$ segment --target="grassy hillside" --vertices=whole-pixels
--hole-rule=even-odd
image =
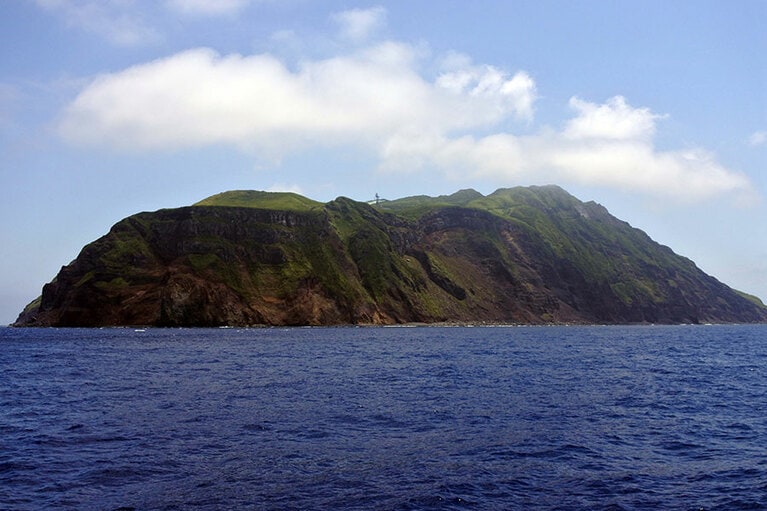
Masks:
[[[306,211],[321,208],[323,204],[312,200],[292,192],[271,192],[259,191],[240,190],[224,192],[217,194],[202,200],[194,204],[194,206],[209,206],[242,207],[270,209],[289,211]]]

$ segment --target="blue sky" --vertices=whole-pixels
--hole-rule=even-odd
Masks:
[[[2,246],[0,273],[0,324],[8,323],[87,243],[106,233],[115,222],[136,212],[190,204],[229,189],[290,190],[324,202],[343,195],[357,200],[443,194],[470,187],[487,194],[500,187],[557,183],[584,201],[594,200],[729,285],[767,299],[767,68],[765,64],[767,3],[761,0],[723,1],[397,1],[374,3],[302,0],[8,0],[0,3],[0,203]]]

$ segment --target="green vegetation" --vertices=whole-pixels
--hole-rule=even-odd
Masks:
[[[27,305],[23,310],[21,314],[24,315],[24,314],[33,313],[40,308],[42,300],[42,296],[43,295],[39,296]]]
[[[750,294],[741,291],[735,290],[736,293],[752,303],[758,306],[763,308],[767,308],[763,302],[760,298]]]
[[[108,281],[99,281],[94,284],[94,286],[100,289],[107,290],[111,290],[127,288],[129,284],[123,277],[117,277]]]
[[[213,253],[207,253],[205,254],[188,254],[189,263],[196,272],[200,272],[210,267],[219,261],[218,257]]]
[[[291,192],[276,192],[254,191],[238,190],[240,191],[229,191],[214,195],[194,204],[194,206],[244,207],[251,208],[257,208],[290,211],[309,211],[323,207],[321,203]]]
[[[450,195],[444,195],[436,197],[430,197],[425,195],[408,197],[390,201],[382,202],[378,207],[380,210],[394,213],[410,219],[418,218],[429,212],[434,211],[440,208],[451,206],[467,206],[474,200],[482,198],[482,194],[472,189],[465,189]]]
[[[397,294],[397,286],[404,284],[410,288],[415,287],[412,272],[401,255],[397,253],[392,243],[391,234],[397,228],[389,225],[385,216],[367,204],[359,203],[346,198],[339,198],[326,206],[331,224],[342,242],[367,294],[374,300],[380,300]]]
[[[84,275],[75,283],[75,287],[79,287],[83,285],[92,280],[96,273],[95,270],[91,270]]]

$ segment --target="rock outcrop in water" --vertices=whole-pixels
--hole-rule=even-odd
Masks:
[[[42,296],[20,314],[16,326],[104,326],[127,325],[176,326],[388,324],[413,322],[598,323],[767,322],[767,310],[758,299],[740,294],[698,269],[693,262],[652,241],[645,233],[615,218],[599,204],[581,202],[557,186],[500,189],[487,197],[469,189],[443,197],[413,197],[372,205],[340,197],[324,205],[291,193],[225,192],[189,207],[136,214],[117,223],[106,235],[83,248],[79,256],[43,288]]]

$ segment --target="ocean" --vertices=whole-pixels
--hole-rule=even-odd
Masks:
[[[193,329],[0,329],[0,509],[5,510],[529,510],[708,510],[767,509],[767,325],[746,326],[636,326]]]

